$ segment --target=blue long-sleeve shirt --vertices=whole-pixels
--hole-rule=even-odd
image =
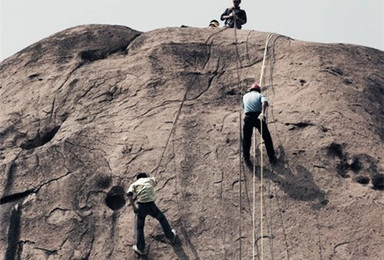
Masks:
[[[262,110],[262,102],[268,102],[268,98],[262,94],[256,91],[252,91],[247,93],[243,96],[243,101],[244,113],[255,112],[261,112]]]

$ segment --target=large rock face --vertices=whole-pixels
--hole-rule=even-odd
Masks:
[[[158,178],[157,203],[179,234],[179,242],[173,246],[167,244],[157,221],[149,217],[146,223],[146,241],[150,248],[148,259],[241,259],[252,259],[253,251],[257,259],[381,259],[384,254],[384,199],[383,195],[384,177],[384,52],[360,46],[301,42],[279,35],[272,35],[266,55],[263,91],[270,99],[269,126],[279,159],[275,167],[260,161],[260,152],[256,151],[256,178],[240,161],[241,97],[251,82],[259,81],[267,33],[226,29],[169,28],[143,33],[120,26],[91,25],[72,28],[45,39],[23,50],[0,64],[0,177],[1,215],[0,252],[3,259],[134,259],[134,214],[119,191],[126,190],[138,171],[145,171]],[[265,166],[261,176],[260,165]]]

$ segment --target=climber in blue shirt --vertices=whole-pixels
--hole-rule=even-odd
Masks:
[[[266,121],[266,115],[268,104],[268,99],[265,95],[261,94],[261,90],[260,86],[255,82],[249,89],[249,91],[243,97],[243,106],[245,115],[244,119],[243,134],[243,157],[247,165],[251,164],[250,157],[250,153],[251,141],[253,128],[256,127],[260,133],[262,125],[262,137],[265,143],[266,148],[269,159],[271,164],[275,164],[277,160],[273,146],[272,140]]]

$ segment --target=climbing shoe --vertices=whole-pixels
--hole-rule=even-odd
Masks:
[[[136,245],[133,245],[133,250],[139,255],[143,255],[141,256],[146,255],[144,251],[139,250]]]
[[[169,240],[170,244],[174,244],[176,241],[177,234],[175,229],[172,229],[172,232],[174,236],[173,239],[171,239]]]
[[[274,156],[270,158],[269,159],[271,165],[275,165],[277,162],[277,160],[276,156]]]

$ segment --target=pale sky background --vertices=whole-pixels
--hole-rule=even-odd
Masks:
[[[123,25],[142,32],[165,27],[177,27],[184,25],[195,27],[207,27],[211,19],[218,19],[226,8],[232,5],[232,0],[1,0],[1,30],[0,61],[1,61],[28,46],[55,33],[74,26],[86,24],[110,24]],[[247,12],[248,23],[243,26],[243,30],[252,30],[282,34],[295,39],[327,43],[349,43],[362,45],[384,50],[384,0],[243,0],[240,7]],[[219,21],[222,27],[223,22]]]

